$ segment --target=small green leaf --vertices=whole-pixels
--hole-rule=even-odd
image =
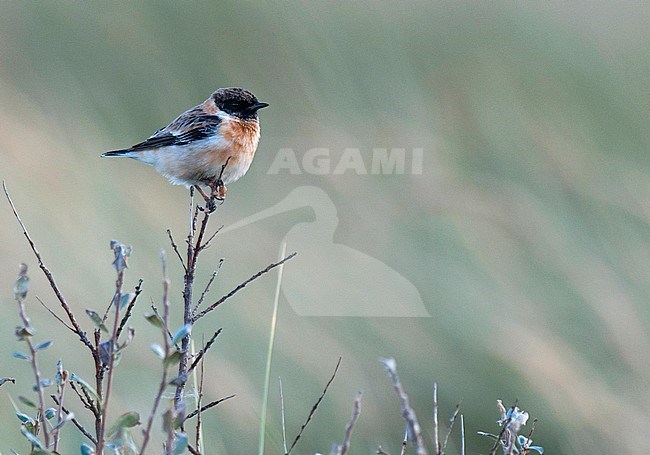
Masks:
[[[499,437],[491,433],[479,431],[479,432],[476,433],[482,436],[485,436],[495,440],[499,439],[497,438]]]
[[[163,365],[167,366],[178,363],[182,357],[181,351],[175,350],[170,354],[163,360]]]
[[[85,311],[88,316],[91,320],[96,328],[108,334],[108,330],[99,314],[93,310],[87,309]]]
[[[37,448],[43,450],[44,448],[41,442],[36,436],[31,433],[23,426],[21,429],[21,432],[35,448]]]
[[[55,376],[55,381],[58,386],[62,386],[65,382],[66,383],[69,377],[69,373],[68,371],[63,369],[62,361],[60,358],[57,364],[57,372]]]
[[[27,338],[31,337],[32,336],[36,333],[36,329],[35,329],[31,327],[17,326],[15,329],[15,334],[17,338],[19,341],[23,341]]]
[[[109,438],[106,442],[105,448],[111,449],[109,453],[121,454],[126,455],[135,455],[139,454],[138,448],[133,438],[128,429],[122,429],[121,431],[115,434]]]
[[[192,325],[190,324],[185,324],[184,326],[177,330],[172,339],[172,344],[176,344],[188,335],[192,334],[191,333]]]
[[[120,302],[120,309],[122,309],[126,306],[132,301],[136,294],[133,292],[129,293],[128,293],[121,295]]]
[[[130,428],[136,426],[140,424],[140,415],[136,412],[127,412],[129,413],[122,414],[116,421],[110,429],[106,435],[110,436],[126,428]]]
[[[153,325],[158,328],[162,328],[163,326],[163,322],[157,314],[153,313],[148,313],[144,315],[144,316],[147,321]]]
[[[15,358],[28,361],[31,361],[31,356],[26,355],[19,352],[14,352],[13,355]]]
[[[169,385],[177,386],[181,386],[186,383],[187,379],[187,373],[186,375],[185,373],[178,376],[169,382]]]
[[[166,410],[163,414],[163,431],[169,435],[170,433],[171,435],[174,430],[173,425],[174,417],[174,413],[172,408],[170,406],[170,408]]]
[[[54,342],[50,340],[48,341],[47,341],[37,344],[34,348],[35,351],[44,350],[51,346],[53,343]]]
[[[77,374],[72,373],[70,377],[71,379],[72,380],[78,383],[82,386],[82,388],[92,395],[97,401],[99,401],[99,397],[97,393],[93,387],[84,380],[76,375]]]
[[[155,343],[154,343],[150,346],[155,355],[161,359],[164,359],[165,357],[165,352],[163,348],[159,345]]]
[[[66,423],[70,421],[75,417],[74,413],[70,412],[70,413],[64,415],[61,421],[60,421],[55,425],[52,426],[52,430],[55,430],[61,427]]]
[[[27,270],[28,268],[26,264],[22,263],[19,267],[19,274],[17,278],[14,286],[14,290],[15,300],[20,301],[24,300],[26,298],[29,287],[30,281],[27,275]]]
[[[122,271],[127,268],[127,263],[126,258],[130,256],[132,251],[132,246],[127,246],[116,241],[112,240],[110,243],[110,247],[114,252],[115,256],[115,260],[112,264],[118,273]]]
[[[117,351],[115,355],[114,361],[113,363],[114,367],[117,367],[120,363],[122,357],[122,353],[121,351]]]
[[[90,446],[84,443],[84,444],[81,445],[80,448],[81,455],[95,455],[95,450]]]
[[[48,408],[44,411],[44,415],[47,420],[49,420],[56,416],[57,411],[53,408]]]
[[[34,422],[34,421],[29,415],[16,411],[16,415],[21,422],[24,423],[31,423],[33,426]]]
[[[111,359],[113,348],[113,344],[110,339],[100,343],[98,347],[98,353],[101,363],[105,366],[109,365]]]
[[[184,453],[188,446],[188,436],[184,433],[177,433],[177,438],[172,447],[171,455],[180,455]]]
[[[27,422],[23,424],[23,427],[32,434],[36,434],[35,425],[37,423],[33,422]]]
[[[179,403],[178,408],[174,412],[173,426],[176,431],[182,426],[186,419],[187,411],[187,403],[183,401]]]
[[[43,379],[40,381],[41,388],[45,388],[50,387],[54,383],[51,379],[47,378]],[[38,388],[36,384],[34,384],[32,388],[36,393],[38,390]]]
[[[120,345],[118,342],[118,351],[120,351],[127,347],[131,342],[133,340],[135,333],[135,329],[131,328],[133,327],[128,327],[127,332],[127,337],[124,342]]]
[[[28,406],[36,409],[38,408],[36,404],[27,398],[21,395],[18,398],[22,403]]]

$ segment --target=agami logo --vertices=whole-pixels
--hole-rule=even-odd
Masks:
[[[324,190],[315,186],[301,186],[293,190],[280,202],[223,229],[222,233],[244,228],[251,224],[288,211],[309,206],[315,214],[314,221],[297,223],[289,230],[284,239],[288,250],[300,252],[291,267],[285,268],[282,281],[282,291],[291,308],[300,316],[363,317],[430,317],[417,288],[405,277],[385,263],[347,245],[334,242],[333,238],[339,221],[336,208],[332,200]],[[319,285],[314,287],[314,276],[318,279]]]

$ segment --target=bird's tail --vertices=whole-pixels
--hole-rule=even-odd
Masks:
[[[119,150],[111,151],[103,153],[100,157],[132,157],[133,155],[133,150],[124,149],[123,150]]]

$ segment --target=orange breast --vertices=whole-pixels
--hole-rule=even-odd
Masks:
[[[227,184],[238,179],[246,173],[252,162],[259,141],[260,133],[259,123],[255,121],[245,121],[238,119],[230,119],[219,127],[219,132],[229,146],[222,148],[216,148],[211,151],[209,157],[210,167],[220,170],[224,163],[230,158],[223,175],[223,182]]]

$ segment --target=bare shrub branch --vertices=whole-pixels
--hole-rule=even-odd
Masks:
[[[338,371],[342,359],[343,358],[339,357],[337,364],[333,373],[329,380],[326,384],[322,393],[316,402],[312,407],[306,420],[301,427],[299,432],[293,441],[287,453],[287,455],[291,453],[292,450],[295,446],[301,437],[303,432],[310,422],[318,407],[325,396]],[[289,259],[295,255],[295,253],[285,259]]]
[[[281,260],[268,266],[240,284],[230,292],[204,310],[197,314],[192,319],[193,323],[215,309],[221,304],[233,296],[253,281],[272,270],[272,269],[285,263],[297,255],[298,253],[294,252]]]

